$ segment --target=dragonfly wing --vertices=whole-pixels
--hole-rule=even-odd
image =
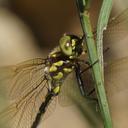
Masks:
[[[21,97],[22,98],[15,100],[17,101],[13,101],[13,103],[6,109],[0,113],[0,119],[4,121],[2,122],[6,121],[6,122],[10,128],[26,128],[30,127],[35,118],[35,117],[39,110],[39,108],[42,102],[45,100],[44,91],[46,92],[47,91],[46,84],[46,80],[43,80],[39,87],[33,90],[34,91],[28,92],[29,93],[25,96]]]
[[[77,84],[77,79],[75,73],[75,71],[69,74],[69,75],[65,80],[61,88],[61,91],[58,97],[59,103],[60,105],[64,107],[69,106],[73,104],[78,101],[82,103],[83,101],[83,96],[81,94],[78,83]],[[83,80],[85,80],[84,83],[85,84],[89,86],[92,85],[92,80],[90,76],[90,75],[89,71],[87,74],[87,72],[82,76],[84,77]],[[87,89],[86,91],[88,91]],[[85,98],[84,99],[85,101]]]
[[[59,93],[58,100],[60,105],[64,107],[64,106],[68,106],[73,104],[74,100],[73,102],[73,99],[80,100],[82,96],[81,95],[78,85],[75,74],[75,72],[73,72],[68,75],[68,76],[65,80],[61,88],[60,95]]]
[[[118,61],[115,61],[107,66],[105,69],[105,83],[107,90],[108,95],[112,96],[116,94],[117,93],[125,91],[128,91],[128,85],[127,87],[128,83],[128,57],[125,57],[125,58],[117,60]]]
[[[4,86],[4,82],[5,83],[7,87],[9,95],[11,98],[10,100],[11,104],[4,110],[0,113],[0,121],[7,125],[7,128],[30,128],[36,116],[39,111],[39,108],[44,101],[45,101],[45,97],[48,92],[49,85],[47,80],[44,76],[44,60],[42,59],[33,59],[35,60],[30,60],[22,63],[18,65],[12,67],[12,66],[4,68],[1,68],[0,72],[1,71],[2,72],[0,78],[3,82],[2,82]],[[53,98],[53,99],[48,107],[43,119],[48,117],[52,112],[55,107],[56,103],[56,98]]]
[[[115,17],[114,17],[111,19],[110,20],[108,24],[107,29],[108,30],[104,31],[104,41],[108,42],[107,43],[111,42],[109,43],[113,42],[111,43],[124,39],[126,36],[127,38],[128,28],[128,8],[126,9],[122,12],[122,13]]]
[[[0,86],[4,86],[7,90],[7,91],[9,98],[14,99],[21,97],[24,95],[26,95],[28,92],[29,91],[36,87],[36,82],[42,79],[44,75],[44,60],[39,58],[36,59],[30,60],[29,60],[14,66],[9,66],[1,68],[0,69]]]
[[[31,91],[29,91],[27,95],[22,97],[19,98],[21,99],[16,99],[16,101],[12,101],[14,102],[7,108],[3,111],[0,114],[0,120],[2,123],[7,125],[7,128],[30,128],[34,121],[36,116],[39,111],[39,108],[41,105],[45,100],[46,93],[48,93],[48,87],[47,80],[43,79],[41,83],[37,83],[37,85],[35,89]],[[42,119],[46,119],[53,111],[55,108],[56,103],[56,99],[57,98],[53,97],[54,98],[51,102],[49,106],[46,109],[46,111],[43,116],[42,114]]]

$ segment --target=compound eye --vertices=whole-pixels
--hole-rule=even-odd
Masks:
[[[70,56],[73,54],[72,51],[71,39],[70,36],[63,36],[60,40],[59,42],[60,46],[60,47],[62,51],[65,55]]]

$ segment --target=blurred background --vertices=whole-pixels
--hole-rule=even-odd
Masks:
[[[66,0],[62,1],[58,0],[49,0],[45,1],[39,0],[0,0],[0,66],[15,64],[23,61],[29,59],[39,57],[46,57],[53,47],[57,46],[60,38],[64,33],[69,33],[78,35],[82,35],[82,32],[78,15],[74,0]],[[58,128],[65,128],[63,127],[72,128],[89,128],[93,127],[89,123],[84,117],[79,110],[78,107],[72,106],[64,108],[57,105],[55,112],[46,120],[42,123],[43,127],[50,128],[54,127]],[[107,90],[109,90],[108,97],[110,103],[111,111],[114,123],[114,128],[124,128],[128,127],[127,121],[128,117],[128,112],[127,107],[128,109],[127,96],[127,91],[122,91],[128,89],[126,85],[128,82],[126,82],[124,86],[120,85],[125,83],[121,81],[117,91],[110,91],[116,88],[112,86],[113,82],[110,80],[109,75],[105,75],[107,76]],[[125,25],[128,21],[128,14],[125,15],[127,19],[124,23],[124,25],[117,25],[113,30],[109,29],[105,33],[104,42],[105,40],[105,47],[109,47],[111,49],[105,54],[105,58],[106,62],[111,62],[124,57],[128,56],[128,51],[127,34],[128,26]],[[97,28],[96,27],[97,19],[102,0],[96,0],[92,2],[90,10],[90,16],[92,23],[93,29]],[[118,15],[121,12],[128,7],[128,0],[113,0],[113,9],[111,17]],[[122,81],[127,80],[127,77],[123,77],[124,73],[118,78],[118,81],[114,80],[116,87],[120,80]],[[100,128],[102,126],[98,121],[97,117],[94,117],[94,122],[98,122]],[[116,77],[113,75],[114,78]]]

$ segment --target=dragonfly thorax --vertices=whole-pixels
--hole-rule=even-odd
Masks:
[[[51,84],[53,88],[55,88],[59,86],[60,87],[63,82],[63,81],[69,73],[71,73],[75,66],[76,61],[79,56],[80,56],[83,51],[82,46],[82,41],[79,37],[72,35],[64,35],[60,40],[60,45],[58,47],[54,48],[52,52],[49,54],[47,63],[47,67],[45,69],[47,70],[47,74],[49,74],[51,80]]]
[[[69,59],[68,57],[62,56],[64,55],[60,53],[62,52],[58,52],[53,54],[57,57],[53,57],[53,55],[49,56],[49,60],[48,64],[49,62],[48,69],[49,75],[51,76],[52,80],[57,81],[63,80],[74,68],[75,64],[75,59]]]

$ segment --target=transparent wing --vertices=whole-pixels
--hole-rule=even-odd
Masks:
[[[45,101],[45,97],[48,92],[48,83],[44,76],[44,70],[43,59],[33,59],[35,60],[31,60],[27,61],[15,66],[6,68],[0,70],[6,71],[8,71],[4,73],[6,74],[2,74],[1,80],[6,81],[6,80],[9,82],[2,82],[7,84],[5,85],[8,86],[10,97],[14,100],[11,100],[12,103],[6,109],[0,113],[0,121],[7,125],[7,128],[30,128],[39,110],[40,105]],[[56,103],[56,98],[53,98],[52,102],[50,104],[47,109],[46,113],[43,115],[45,119],[49,114],[51,114],[55,107]],[[10,92],[11,90],[11,94]]]
[[[58,97],[59,103],[60,105],[64,107],[64,106],[68,106],[73,104],[74,102],[74,98],[77,102],[78,99],[79,102],[83,102],[83,96],[82,96],[79,88],[79,84],[77,83],[77,79],[75,73],[76,72],[73,72],[69,74],[69,75],[64,82],[61,88],[61,91]],[[89,91],[91,86],[90,87],[90,82],[92,85],[92,81],[89,71],[86,75],[85,73],[83,77],[86,78],[82,80],[84,80],[84,83],[86,87],[86,89],[89,89],[85,91],[89,92],[87,91]]]
[[[36,83],[38,81],[43,79],[44,73],[44,60],[40,58],[36,58],[38,59],[34,59],[26,61],[14,66],[9,66],[1,68],[0,69],[0,78],[1,84],[0,86],[5,86],[7,88],[9,95],[10,98],[15,99],[23,96],[24,95],[25,95],[31,90],[37,86]]]
[[[47,87],[46,80],[42,81],[42,84],[40,84],[40,87],[39,87],[32,92],[28,95],[27,96],[22,98],[17,101],[16,101],[12,104],[6,109],[0,113],[0,118],[4,125],[6,122],[7,127],[12,128],[30,128],[32,124],[35,119],[36,116],[39,111],[39,108],[42,102],[46,101],[45,100],[44,91],[46,94],[47,90]],[[47,114],[51,114],[52,111],[55,104],[55,100],[53,100],[48,107],[45,114],[46,115],[42,115],[43,118],[43,119],[48,116]],[[44,118],[43,116],[44,116],[45,116]]]
[[[72,96],[75,97],[79,97],[80,93],[79,95],[79,91],[78,88],[79,90],[75,75],[74,73],[70,73],[67,77],[62,85],[60,93],[58,97],[59,104],[62,106],[67,106],[72,104],[72,102],[71,98],[68,98]]]
[[[121,13],[117,16],[112,18],[112,20],[111,18],[108,24],[107,29],[108,30],[104,31],[104,41],[108,42],[112,41],[110,39],[114,40],[115,39],[117,40],[113,42],[115,42],[121,40],[125,37],[127,36],[128,30],[128,8],[126,9]]]
[[[107,93],[111,96],[116,94],[116,93],[128,91],[128,57],[126,57],[121,59],[120,59],[116,61],[115,61],[107,66],[106,65],[105,72],[105,84],[107,89]]]

